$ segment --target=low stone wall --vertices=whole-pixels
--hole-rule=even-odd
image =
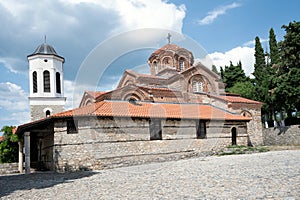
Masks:
[[[296,125],[292,126],[280,127],[275,129],[273,128],[263,129],[263,137],[264,145],[300,145],[300,127],[299,125]]]
[[[78,123],[78,133],[68,135],[64,121],[56,123],[54,127],[54,170],[61,171],[86,170],[95,170],[140,164],[150,162],[172,160],[176,160],[187,157],[191,157],[199,155],[206,155],[213,154],[223,148],[231,144],[231,127],[237,127],[237,143],[247,145],[247,140],[246,125],[235,122],[211,122],[207,124],[207,134],[205,139],[196,139],[196,133],[195,120],[166,120],[162,125],[162,140],[150,140],[149,123],[146,119],[135,119],[130,123],[125,119],[114,120],[112,119],[104,119],[93,121],[90,119],[81,119]]]
[[[20,172],[18,170],[18,163],[4,163],[0,164],[0,174],[9,174],[16,173]]]

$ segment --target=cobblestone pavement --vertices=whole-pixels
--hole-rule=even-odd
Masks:
[[[91,172],[84,172],[60,174],[50,172],[27,175],[18,175],[0,176],[0,198],[3,199],[300,199],[300,150],[288,150],[286,151],[275,151],[264,153],[241,155],[236,155],[219,157],[215,156],[189,159],[185,160],[157,163]]]

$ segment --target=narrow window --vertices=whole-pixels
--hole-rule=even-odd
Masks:
[[[193,92],[197,92],[197,82],[195,81],[194,80],[192,85],[193,89]]]
[[[37,93],[37,73],[35,70],[32,75],[33,83],[33,93]]]
[[[200,80],[198,83],[198,92],[203,92],[203,84]]]
[[[50,72],[46,70],[46,71],[43,72],[43,77],[44,79],[43,78],[44,84],[44,92],[50,92]]]
[[[180,71],[182,71],[186,68],[185,67],[184,59],[180,59]]]
[[[46,117],[49,117],[51,113],[48,109],[46,112]]]
[[[56,72],[56,91],[57,93],[61,93],[61,86],[60,73],[58,72]]]
[[[78,121],[73,119],[69,120],[67,120],[67,134],[73,134],[78,133]]]
[[[200,81],[196,82],[198,81],[193,81],[192,86],[194,94],[195,93],[203,92],[203,83]]]

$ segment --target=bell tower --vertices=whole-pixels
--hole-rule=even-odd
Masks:
[[[52,114],[56,113],[63,112],[66,99],[64,96],[63,75],[63,68],[64,58],[58,55],[53,47],[46,43],[46,39],[43,44],[39,45],[33,53],[27,56],[29,64],[29,71],[30,93],[29,97],[31,121],[32,121],[48,117]]]

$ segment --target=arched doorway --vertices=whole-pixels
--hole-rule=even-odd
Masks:
[[[237,130],[234,126],[231,130],[231,133],[232,137],[231,135],[232,139],[232,145],[237,145]]]

